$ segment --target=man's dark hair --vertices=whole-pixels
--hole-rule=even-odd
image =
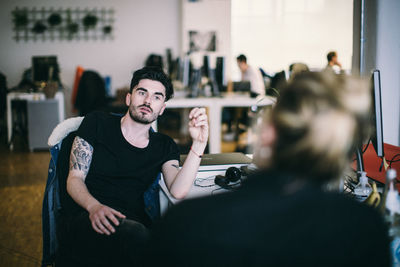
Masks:
[[[173,97],[173,93],[174,93],[172,84],[170,79],[164,72],[161,68],[152,66],[148,66],[150,67],[145,67],[134,72],[133,75],[130,86],[130,93],[132,93],[133,88],[139,84],[140,80],[147,79],[157,81],[161,83],[165,88],[165,94],[166,92],[165,101],[167,101]]]
[[[335,55],[336,57],[336,52],[334,51],[329,52],[327,55],[327,59],[329,63]]]
[[[238,56],[237,59],[239,62],[243,62],[247,63],[247,59],[245,55],[242,54]]]

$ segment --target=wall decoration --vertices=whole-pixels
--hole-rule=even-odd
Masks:
[[[85,41],[92,40],[111,40],[114,38],[113,34],[114,12],[114,8],[52,8],[22,8],[16,7],[12,12],[12,17],[14,28],[14,40],[18,42],[23,41],[28,41],[81,40]]]
[[[193,31],[189,31],[189,52],[204,51],[216,52],[216,32],[214,31],[203,32],[195,31],[191,30]]]

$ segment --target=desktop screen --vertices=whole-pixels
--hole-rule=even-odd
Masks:
[[[59,81],[59,70],[56,56],[35,56],[33,57],[32,58],[32,76],[34,82],[39,82],[52,80]]]
[[[372,74],[371,80],[372,88],[372,110],[371,119],[372,123],[373,131],[371,135],[371,140],[376,152],[379,158],[384,156],[383,126],[382,106],[381,97],[381,87],[380,70],[374,70]]]
[[[216,63],[215,76],[216,82],[220,91],[226,91],[226,86],[225,88],[226,83],[225,70],[225,58],[223,57],[217,57],[216,59]]]

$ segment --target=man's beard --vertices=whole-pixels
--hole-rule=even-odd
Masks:
[[[132,120],[133,120],[136,122],[143,124],[150,124],[153,122],[157,119],[159,114],[153,113],[153,110],[149,107],[151,106],[144,105],[136,106],[130,105],[129,108],[129,114]],[[146,107],[150,109],[152,113],[151,114],[144,114],[137,110],[141,107]],[[147,115],[151,115],[150,116],[146,118]]]

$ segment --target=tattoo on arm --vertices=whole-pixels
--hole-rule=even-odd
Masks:
[[[77,136],[74,141],[72,147],[71,151],[70,164],[70,170],[80,170],[84,172],[85,176],[86,176],[89,170],[90,165],[92,158],[93,151],[93,147],[87,142],[83,139]]]
[[[179,169],[179,166],[175,164],[171,164],[171,166],[177,168],[175,169]]]

